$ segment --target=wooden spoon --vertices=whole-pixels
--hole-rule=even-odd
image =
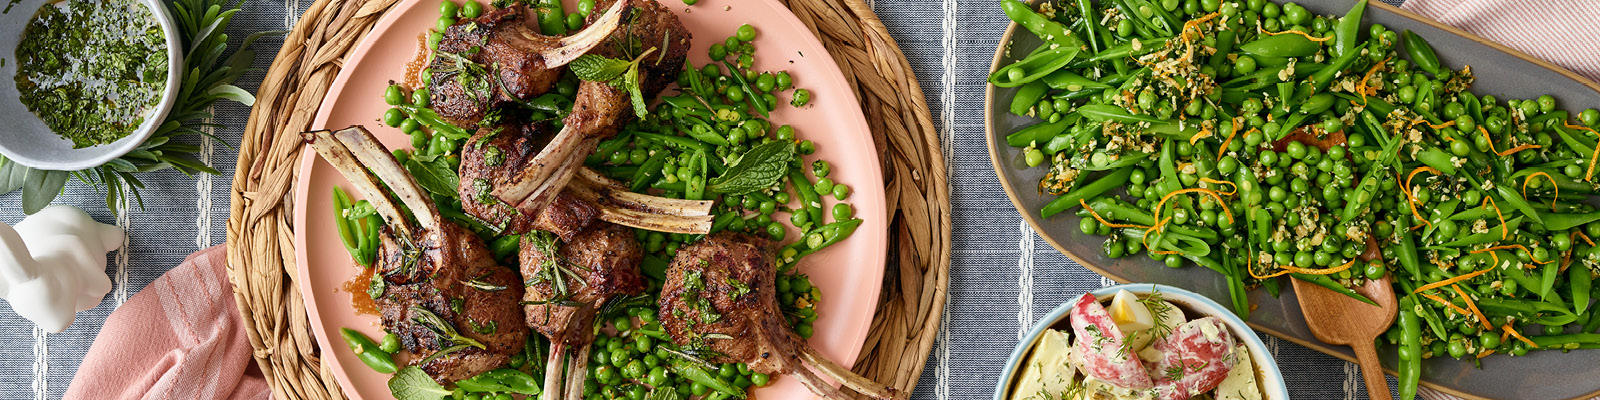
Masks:
[[[1388,330],[1398,314],[1398,303],[1391,286],[1392,282],[1389,276],[1376,280],[1368,280],[1366,284],[1352,289],[1380,305],[1375,306],[1323,287],[1296,279],[1291,279],[1307,324],[1316,338],[1328,344],[1350,346],[1355,352],[1367,386],[1370,400],[1392,400],[1375,347],[1375,339]]]

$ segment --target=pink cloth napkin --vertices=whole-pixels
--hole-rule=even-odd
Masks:
[[[225,246],[219,245],[200,251],[147,286],[110,315],[79,368],[64,397],[70,399],[270,399],[270,389],[251,357],[252,348],[244,332],[225,269]]]
[[[1600,82],[1600,22],[1600,0],[1407,0],[1402,8],[1502,44],[1569,69],[1594,81]]]

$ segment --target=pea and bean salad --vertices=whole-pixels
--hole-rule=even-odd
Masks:
[[[1102,251],[1112,259],[1143,254],[1176,269],[1192,262],[1226,276],[1236,314],[1250,313],[1246,292],[1260,286],[1277,296],[1283,274],[1369,301],[1347,288],[1391,275],[1402,306],[1397,323],[1382,339],[1398,347],[1403,399],[1415,394],[1422,359],[1445,356],[1476,362],[1489,355],[1600,347],[1600,307],[1590,306],[1599,252],[1600,213],[1589,203],[1600,188],[1595,172],[1600,111],[1566,112],[1548,95],[1530,99],[1501,99],[1468,91],[1475,79],[1470,66],[1455,70],[1441,64],[1435,50],[1419,35],[1361,23],[1365,0],[1343,16],[1317,16],[1297,4],[1252,0],[1046,0],[1035,7],[1013,0],[1000,0],[1005,14],[1044,42],[1035,49],[1008,48],[1021,59],[997,69],[988,80],[1010,96],[1009,111],[1038,121],[1006,136],[1007,144],[1024,149],[1022,163],[1047,170],[1037,190],[1055,198],[1038,212],[1045,218],[1068,212],[1078,214],[1081,232],[1106,236]]]
[[[775,283],[782,312],[801,338],[812,338],[822,291],[794,267],[803,257],[848,238],[861,223],[849,201],[851,186],[831,179],[832,165],[823,159],[805,160],[819,145],[799,137],[793,126],[776,124],[768,119],[784,95],[790,107],[809,106],[811,91],[796,87],[790,72],[754,70],[757,29],[747,24],[707,50],[713,62],[700,66],[686,65],[674,95],[663,95],[647,116],[629,124],[617,136],[600,142],[584,164],[638,192],[673,198],[716,201],[712,232],[731,230],[764,235],[786,244],[778,250],[779,273]],[[657,302],[668,265],[678,250],[705,237],[634,229],[646,252],[642,266],[649,288],[644,295],[610,301],[596,319],[599,329],[583,394],[587,399],[728,399],[746,388],[767,386],[774,377],[751,371],[745,363],[721,364],[708,370],[675,360],[689,356],[675,346],[658,321]],[[515,262],[520,237],[500,234],[496,228],[463,213],[456,189],[460,158],[460,150],[472,133],[445,121],[429,108],[428,74],[419,89],[389,85],[382,96],[390,107],[380,121],[411,136],[412,149],[393,150],[396,157],[434,198],[444,216],[480,234],[498,259]],[[503,367],[445,388],[453,399],[506,399],[539,394],[549,344],[539,335],[530,335],[526,348]],[[336,188],[334,202],[342,217],[335,222],[356,263],[372,267],[381,220],[365,201],[354,201]],[[571,111],[579,80],[567,71],[553,92],[523,103],[533,120],[546,120],[560,130],[562,118]],[[392,355],[400,350],[398,337],[391,333],[376,341],[350,329],[343,329],[344,340],[366,365],[384,374],[397,372]],[[566,14],[557,0],[528,0],[537,9],[540,31],[551,36],[578,30],[595,7],[594,0],[582,0],[575,12]],[[721,194],[717,186],[749,185],[730,177],[743,157],[777,160],[784,165],[776,182],[737,195]],[[440,33],[461,18],[474,18],[487,12],[476,0],[440,2],[440,19],[426,40],[430,50],[437,50]],[[418,385],[433,384],[421,375]],[[409,372],[402,369],[395,377],[400,380]],[[482,124],[497,124],[493,115]]]

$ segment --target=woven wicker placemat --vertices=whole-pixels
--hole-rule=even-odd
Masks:
[[[339,399],[345,396],[321,358],[295,278],[292,191],[302,148],[298,133],[306,130],[348,54],[398,0],[317,0],[298,21],[263,80],[242,141],[233,186],[227,236],[229,273],[254,353],[254,358],[269,380],[276,399]],[[861,0],[782,0],[823,42],[850,81],[866,115],[880,154],[892,223],[883,294],[867,340],[854,369],[864,376],[908,391],[915,387],[936,335],[944,307],[949,274],[951,221],[946,171],[938,138],[922,91],[903,53],[868,5]]]

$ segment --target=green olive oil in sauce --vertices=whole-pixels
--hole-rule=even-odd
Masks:
[[[136,130],[160,100],[165,87],[168,55],[164,33],[150,10],[139,0],[63,0],[40,8],[24,30],[23,37],[16,50],[18,69],[15,79],[23,103],[53,131],[74,143],[76,149],[115,142]]]

